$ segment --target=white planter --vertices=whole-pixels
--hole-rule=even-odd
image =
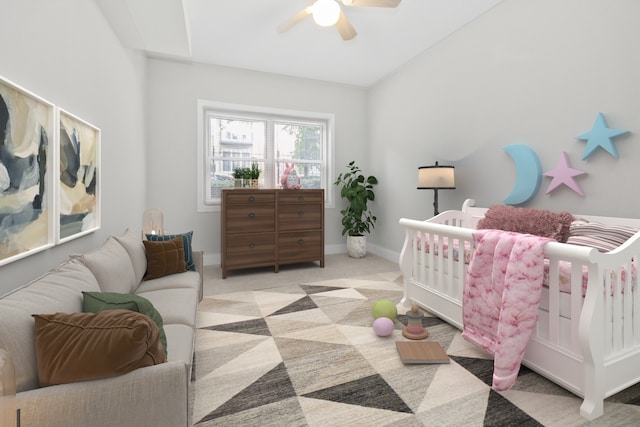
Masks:
[[[366,254],[367,250],[366,245],[366,236],[347,236],[347,248],[349,256],[353,258],[363,258]]]

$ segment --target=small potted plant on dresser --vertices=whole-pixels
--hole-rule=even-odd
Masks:
[[[259,183],[260,170],[257,163],[253,161],[251,167],[242,167],[235,168],[233,172],[233,176],[235,180],[234,186],[237,188],[259,188]]]
[[[351,161],[347,166],[348,171],[339,174],[334,184],[341,187],[340,196],[348,201],[348,206],[339,212],[343,215],[342,222],[343,227],[342,236],[347,235],[347,249],[350,257],[357,258],[363,258],[366,254],[366,234],[373,228],[377,219],[368,208],[367,203],[375,199],[373,188],[378,182],[374,176],[365,177],[362,173],[361,169],[355,164],[355,161]]]

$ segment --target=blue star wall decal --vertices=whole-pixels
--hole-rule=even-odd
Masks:
[[[602,148],[618,159],[618,153],[614,144],[612,138],[628,133],[630,131],[608,128],[603,113],[598,113],[594,124],[591,130],[578,136],[577,139],[584,140],[588,140],[583,153],[582,160],[586,160],[597,148]]]
[[[567,152],[563,152],[559,161],[555,169],[544,173],[543,176],[552,177],[552,180],[545,193],[546,194],[551,192],[561,185],[564,184],[575,192],[584,197],[584,193],[577,182],[575,181],[575,177],[586,174],[586,172],[573,168],[572,169]]]

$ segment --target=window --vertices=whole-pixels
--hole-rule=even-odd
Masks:
[[[325,204],[331,200],[332,186],[327,180],[332,176],[333,114],[304,112],[219,103],[211,101],[198,100],[198,211],[218,211],[222,189],[233,188],[235,184],[234,171],[238,168],[249,168],[256,163],[261,172],[259,182],[260,188],[282,188],[280,181],[285,170],[293,168],[289,175],[295,174],[299,177],[301,188],[325,188]]]

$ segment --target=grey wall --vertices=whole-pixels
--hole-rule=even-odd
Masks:
[[[583,198],[565,186],[545,195],[551,178],[543,177],[540,192],[524,206],[600,215],[630,217],[640,217],[637,184],[640,180],[640,62],[640,27],[637,22],[640,11],[640,2],[633,0],[536,0],[507,0],[421,55],[372,88],[369,101],[370,168],[380,179],[376,208],[380,221],[370,240],[396,254],[401,249],[403,234],[397,223],[400,217],[425,218],[432,215],[433,190],[416,190],[417,166],[439,163],[455,165],[457,190],[439,191],[440,210],[459,208],[465,198],[474,198],[479,206],[501,203],[514,187],[516,172],[514,163],[502,148],[510,144],[527,144],[537,152],[544,172],[554,169],[563,151],[568,153],[572,166],[589,174],[577,179],[585,194]],[[599,111],[603,113],[610,127],[631,130],[631,134],[613,139],[620,157],[616,159],[600,149],[585,161],[581,160],[585,144],[575,137],[590,130]]]
[[[350,160],[366,165],[368,154],[366,107],[367,93],[361,88],[222,67],[198,64],[187,64],[151,58],[148,63],[147,98],[148,113],[147,176],[148,186],[147,201],[149,206],[160,208],[163,212],[166,232],[194,231],[194,248],[205,250],[205,264],[220,264],[220,212],[198,213],[196,209],[197,119],[197,99],[203,99],[228,103],[335,114],[335,159],[337,171],[341,171]],[[325,219],[327,252],[346,251],[341,233],[340,217],[341,201],[337,199],[336,208],[327,209]]]
[[[144,111],[144,87],[145,61],[142,55],[123,48],[93,1],[57,0],[52,2],[33,0],[1,0],[2,20],[0,27],[0,76],[38,95],[100,128],[102,132],[102,228],[96,232],[34,255],[0,267],[0,294],[20,285],[53,267],[73,253],[82,253],[98,246],[111,234],[120,234],[128,227],[139,228],[145,203]]]
[[[423,218],[431,216],[433,191],[415,191],[417,167],[438,161],[456,166],[457,189],[440,192],[440,210],[458,208],[465,198],[473,197],[482,207],[501,202],[512,190],[516,172],[513,162],[502,148],[515,142],[529,145],[538,153],[544,172],[554,168],[564,150],[569,154],[573,167],[589,172],[578,180],[587,196],[583,198],[565,187],[544,195],[551,178],[544,177],[540,191],[526,206],[603,215],[640,216],[634,182],[639,182],[640,84],[640,25],[640,3],[635,0],[537,0],[507,0],[401,68],[369,90],[359,88],[218,67],[144,58],[139,54],[123,48],[93,2],[18,0],[1,0],[3,21],[0,31],[0,75],[102,128],[102,230],[0,268],[0,294],[55,266],[69,255],[97,247],[110,234],[119,234],[128,226],[139,230],[144,207],[163,208],[167,230],[178,232],[194,229],[194,247],[205,250],[209,263],[219,261],[219,213],[196,213],[196,100],[200,98],[225,102],[336,114],[336,171],[353,159],[380,179],[374,208],[379,220],[369,240],[371,250],[395,260],[404,239],[397,222],[400,217]],[[616,159],[601,150],[582,162],[584,144],[574,137],[589,130],[598,112],[604,113],[610,127],[630,130],[632,134],[614,139],[621,158]],[[328,252],[344,250],[340,226],[340,199],[326,214]]]

